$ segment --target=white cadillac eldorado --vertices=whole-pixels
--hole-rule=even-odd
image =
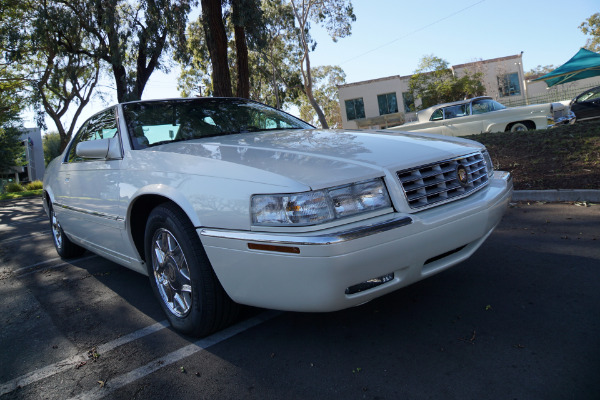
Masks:
[[[418,112],[417,116],[418,120],[388,129],[400,131],[418,131],[453,136],[465,136],[487,132],[500,132],[509,131],[514,132],[549,128],[557,125],[575,122],[575,115],[568,107],[561,103],[550,103],[508,108],[489,97],[479,97],[471,99],[437,105]]]
[[[288,114],[246,99],[197,98],[129,102],[110,107],[87,120],[61,155],[48,166],[44,180],[44,206],[50,218],[52,237],[60,257],[77,257],[86,249],[150,277],[150,283],[172,325],[181,333],[204,336],[231,323],[240,304],[294,311],[330,311],[353,307],[447,269],[471,256],[499,223],[512,194],[511,174],[493,170],[489,154],[481,144],[459,138],[405,133],[319,130]]]

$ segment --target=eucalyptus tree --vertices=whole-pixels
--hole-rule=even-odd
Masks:
[[[27,64],[35,101],[39,102],[56,127],[60,140],[60,150],[64,149],[73,135],[77,120],[93,96],[100,77],[101,67],[99,58],[86,55],[93,45],[82,28],[79,16],[70,8],[59,2],[42,2],[35,7],[30,41],[34,45]]]
[[[170,65],[167,56],[175,53],[180,55],[184,54],[186,41],[185,32],[189,13],[194,0],[49,0],[64,7],[77,16],[77,23],[85,39],[85,46],[79,48],[78,44],[64,43],[65,48],[73,54],[86,56],[90,59],[102,61],[112,73],[119,103],[120,102],[140,99],[151,75],[158,69],[168,71]]]
[[[19,131],[20,121],[19,115],[20,109],[19,105],[13,100],[11,90],[0,81],[0,173],[7,172],[11,167],[23,164],[21,158],[23,151],[20,140],[21,132]]]
[[[300,65],[304,86],[304,90],[309,102],[314,109],[320,123],[323,128],[328,128],[328,124],[324,113],[315,98],[313,91],[313,81],[310,58],[310,52],[315,50],[317,44],[310,35],[311,22],[324,27],[334,42],[351,34],[351,23],[356,20],[353,10],[351,0],[289,0],[292,7],[298,28],[300,42],[302,51]]]
[[[231,78],[228,59],[228,42],[227,35],[223,18],[222,0],[201,0],[202,13],[201,17],[201,25],[205,38],[204,42],[208,50],[211,66],[212,83],[213,95],[220,97],[232,97],[232,91]]]
[[[281,0],[263,0],[257,11],[258,3],[246,4],[243,19],[236,15],[235,7],[244,4],[231,1],[230,7],[226,3],[223,15],[227,41],[227,66],[230,85],[236,88],[235,92],[240,97],[246,97],[282,108],[286,102],[296,98],[299,94],[302,84],[296,65],[296,60],[299,53],[293,13],[289,5],[283,4]],[[202,15],[198,21],[191,23],[188,32],[188,42],[189,62],[178,59],[182,66],[178,86],[184,96],[197,95],[208,96],[212,95],[217,96],[222,95],[218,88],[223,83],[217,83],[206,33],[202,23],[206,18]],[[244,67],[243,57],[247,58],[248,71],[244,73]],[[244,29],[245,40],[239,35],[240,27]],[[245,47],[241,42],[247,43]]]
[[[77,120],[83,109],[89,101],[99,76],[99,65],[84,56],[70,53],[69,48],[74,46],[81,47],[86,44],[78,23],[79,17],[58,2],[12,1],[3,1],[2,16],[0,27],[0,44],[3,62],[0,68],[2,79],[0,91],[4,96],[7,92],[6,86],[11,86],[12,95],[0,102],[6,106],[10,102],[18,102],[19,113],[30,107],[36,111],[38,125],[44,127],[46,114],[53,120],[60,135],[61,147],[65,147],[71,136]]]
[[[590,36],[586,42],[585,48],[591,51],[600,52],[600,13],[595,13],[588,18],[580,24],[579,28],[583,33]]]
[[[231,21],[233,26],[236,51],[236,93],[238,97],[249,98],[250,94],[249,46],[255,50],[261,50],[266,44],[266,39],[264,35],[264,30],[265,22],[263,18],[263,12],[260,5],[260,0],[231,0]]]
[[[313,93],[316,101],[322,109],[329,127],[334,128],[342,128],[342,121],[339,103],[337,86],[341,85],[345,83],[345,74],[342,68],[338,66],[329,66],[323,66],[313,67],[311,74],[313,81]],[[297,101],[300,111],[301,118],[313,124],[318,122],[316,113],[312,105],[308,102],[306,97],[302,96]]]

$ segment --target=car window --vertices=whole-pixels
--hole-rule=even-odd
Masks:
[[[472,114],[481,114],[493,111],[501,110],[506,108],[505,106],[493,100],[489,99],[482,99],[480,100],[476,100],[472,102]]]
[[[444,108],[444,119],[451,119],[468,115],[468,108],[467,110],[468,105],[466,104],[461,104],[457,105],[451,106]]]
[[[104,139],[109,139],[115,137],[118,133],[114,107],[90,118],[84,124],[79,130],[71,144],[69,150],[67,160],[69,163],[74,162],[78,162],[86,160],[76,155],[76,147],[78,143],[85,141]]]
[[[596,90],[592,90],[580,96],[577,100],[577,102],[591,101],[600,98],[600,89]]]
[[[240,99],[190,99],[182,101],[172,101],[168,100],[142,103],[129,103],[123,105],[124,114],[133,148],[140,149],[170,142],[241,133],[288,129],[307,129],[313,126],[288,114],[259,103]]]
[[[434,111],[430,119],[431,121],[442,120],[443,118],[443,109],[436,109],[438,110]]]

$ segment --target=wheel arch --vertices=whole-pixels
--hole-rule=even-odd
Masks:
[[[516,124],[520,123],[526,126],[529,130],[533,130],[537,129],[536,124],[534,121],[530,120],[524,120],[520,121],[515,121],[508,124],[507,125],[504,131],[510,131],[512,127]]]
[[[128,232],[137,252],[141,259],[145,261],[144,238],[147,220],[152,210],[158,206],[167,203],[173,204],[182,210],[189,219],[193,226],[200,226],[200,221],[190,202],[182,196],[174,195],[168,191],[164,194],[164,186],[160,192],[153,190],[147,190],[133,198],[129,206],[127,214],[128,228]]]

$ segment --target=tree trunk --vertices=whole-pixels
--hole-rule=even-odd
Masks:
[[[305,52],[304,57],[305,59],[306,71],[302,70],[303,78],[304,78],[305,92],[309,101],[311,105],[314,109],[316,113],[320,123],[323,129],[329,129],[329,126],[326,120],[326,118],[322,110],[316,101],[314,97],[313,92],[312,75],[310,69],[311,68],[310,63],[309,54],[307,46],[305,46]]]
[[[306,4],[302,3],[302,13],[299,12],[296,4],[292,1],[292,5],[295,17],[300,27],[300,34],[301,44],[303,51],[303,57],[300,64],[304,83],[304,90],[311,105],[316,113],[322,128],[327,129],[329,128],[324,113],[316,101],[313,94],[313,87],[311,69],[307,36],[306,29],[308,23],[307,16],[313,3]]]
[[[227,38],[222,16],[222,7],[221,0],[201,0],[202,14],[203,23],[206,36],[207,44],[211,60],[212,70],[213,95],[217,97],[232,97],[231,81],[227,55]]]
[[[126,68],[122,65],[112,65],[113,72],[113,76],[114,76],[117,93],[117,101],[120,103],[128,101],[128,95],[126,73]]]
[[[248,58],[248,50],[246,42],[245,28],[241,26],[235,26],[234,28],[237,59],[237,91],[236,93],[238,97],[246,98],[250,98],[250,82]]]
[[[271,46],[271,56],[269,61],[270,61],[272,68],[272,87],[274,91],[276,102],[276,107],[277,109],[281,109],[280,99],[279,94],[279,89],[277,83],[276,76],[277,78],[276,71],[276,66],[273,60],[273,50]]]

